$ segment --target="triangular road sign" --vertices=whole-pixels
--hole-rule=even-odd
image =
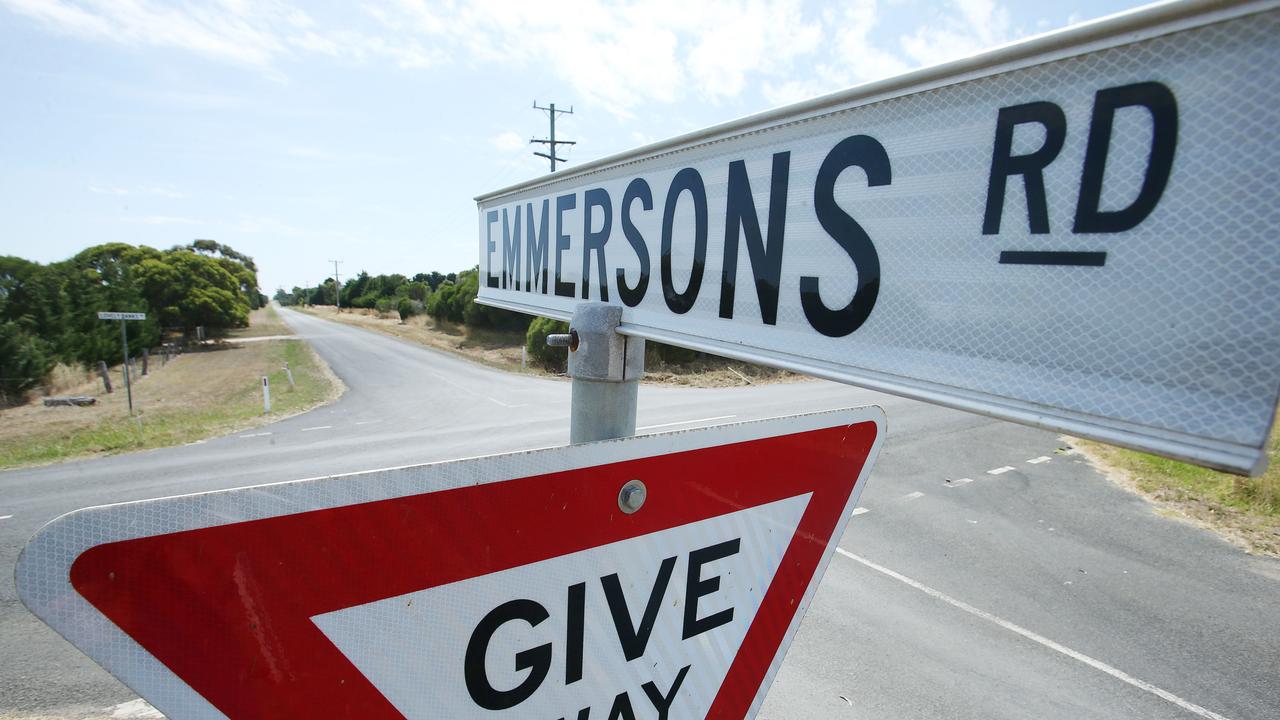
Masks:
[[[23,601],[42,619],[172,718],[352,717],[357,718],[477,717],[610,719],[619,718],[749,717],[756,712],[853,509],[883,438],[884,413],[872,407],[85,509],[59,518],[37,533],[20,558],[16,577]]]

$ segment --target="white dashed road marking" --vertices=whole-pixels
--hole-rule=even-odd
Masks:
[[[257,433],[253,433],[237,436],[242,439],[252,438],[256,437],[269,436],[273,434],[272,432],[261,432]]]
[[[299,431],[303,432],[308,432],[318,430],[326,429],[330,429],[334,426],[328,425],[323,426],[317,426],[308,428],[304,428]]]
[[[852,511],[851,516],[855,516],[867,513],[869,510],[864,507],[857,507]]]
[[[1005,466],[997,468],[986,471],[989,475],[999,475],[1014,470],[1015,468],[1011,466]]]
[[[1062,645],[1006,620],[970,605],[903,575],[837,546],[836,552],[843,556],[905,584],[965,612],[990,622],[1054,651],[1080,662],[1141,690],[1150,693],[1195,715],[1213,720],[1229,720],[1223,716],[1188,701],[1158,687],[1129,675],[1114,667]]]
[[[486,399],[502,407],[507,408],[519,408],[526,407],[528,404],[509,404],[491,397],[487,397]]]
[[[958,478],[960,479],[951,480],[945,483],[948,487],[955,487],[964,484],[971,483],[974,481],[970,478]]]
[[[0,520],[6,520],[15,517],[11,514],[9,515],[0,516]]]
[[[1025,461],[1030,464],[1039,464],[1051,461],[1051,458],[1047,456],[1042,456],[1031,459]]]
[[[924,493],[919,491],[915,491],[903,497],[904,500],[912,500],[917,499],[924,496]]]

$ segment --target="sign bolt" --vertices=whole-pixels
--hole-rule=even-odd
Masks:
[[[579,346],[579,337],[577,331],[571,329],[569,333],[565,334],[549,334],[546,339],[548,347],[567,347],[572,351],[576,351]]]
[[[639,510],[645,502],[647,497],[647,489],[643,482],[639,480],[631,480],[624,484],[619,493],[618,500],[619,507],[625,514],[632,514]]]

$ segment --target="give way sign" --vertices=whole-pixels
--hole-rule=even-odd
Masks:
[[[871,407],[85,509],[59,518],[41,530],[24,551],[16,570],[20,596],[39,617],[172,718],[267,717],[636,719],[751,716],[756,712],[856,503],[883,439],[884,415]],[[644,501],[621,492],[643,482]]]

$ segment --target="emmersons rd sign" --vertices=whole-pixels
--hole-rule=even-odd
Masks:
[[[1280,14],[1274,3],[1189,3],[1158,6],[1000,49],[991,53],[755,116],[551,175],[479,197],[480,302],[567,320],[579,302],[607,302],[624,308],[619,332],[851,383],[1154,452],[1236,472],[1259,472],[1280,386],[1280,185],[1262,181],[1280,160],[1271,137],[1280,120],[1274,68],[1280,61]]]

